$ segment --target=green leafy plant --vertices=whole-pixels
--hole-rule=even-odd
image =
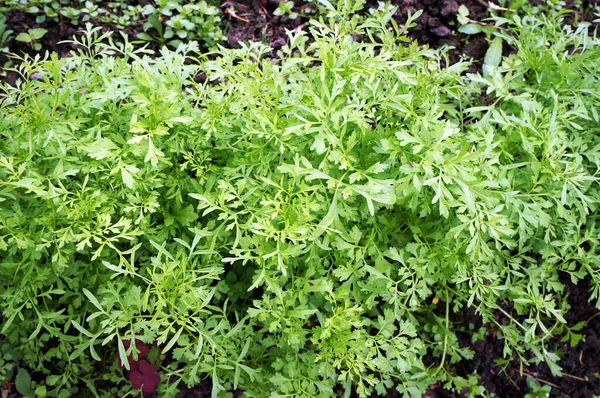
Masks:
[[[166,44],[168,40],[173,38],[173,31],[170,29],[165,30],[161,21],[159,17],[155,14],[151,14],[148,19],[148,20],[143,26],[144,32],[140,32],[136,37],[144,42],[155,42],[159,45],[162,46]],[[150,32],[151,29],[155,29],[156,33]],[[177,42],[170,42],[173,46]]]
[[[213,46],[218,43],[224,40],[225,36],[220,28],[220,23],[221,19],[218,5],[211,5],[207,2],[203,0],[199,2],[189,3],[183,1],[179,3],[169,1],[161,11],[165,15],[169,17],[166,23],[167,27],[165,31],[166,36],[173,34],[182,40],[200,39],[209,46]],[[175,40],[172,45],[178,45],[181,41]]]
[[[241,388],[248,397],[280,396],[319,397],[384,394],[393,387],[405,396],[421,396],[432,383],[473,396],[484,393],[476,375],[460,376],[453,370],[460,361],[473,359],[475,353],[458,343],[464,309],[472,307],[487,329],[494,328],[504,345],[502,362],[547,363],[555,376],[561,376],[560,358],[551,348],[568,308],[559,274],[590,282],[590,298],[600,307],[599,219],[600,118],[599,41],[588,35],[588,25],[563,25],[564,13],[498,19],[501,39],[516,50],[483,75],[466,73],[468,61],[450,65],[445,51],[422,48],[405,37],[419,12],[400,27],[393,19],[394,8],[383,7],[367,16],[355,15],[361,4],[341,1],[337,7],[323,0],[327,15],[311,23],[310,31],[291,32],[278,60],[271,57],[272,49],[259,42],[202,55],[192,42],[150,58],[147,49],[135,49],[126,37],[120,43],[90,27],[73,45],[79,52],[70,58],[25,57],[15,70],[21,77],[14,87],[3,84],[0,111],[0,276],[1,338],[19,351],[19,366],[38,376],[48,396],[69,397],[87,390],[108,396],[121,396],[138,387],[168,397],[176,396],[179,380],[191,386],[210,376],[215,398]],[[201,70],[207,77],[202,84],[192,79]]]
[[[16,41],[27,43],[33,50],[40,51],[42,48],[42,44],[37,41],[43,37],[44,37],[48,30],[41,28],[35,28],[33,29],[28,29],[28,31],[19,33],[15,38]]]
[[[293,1],[280,1],[277,8],[273,14],[277,16],[282,16],[284,15],[291,19],[295,19],[299,16],[298,15],[297,13],[293,11],[294,3]]]
[[[3,385],[9,382],[13,379],[17,365],[18,356],[16,352],[12,346],[4,341],[0,341],[0,385]]]
[[[482,71],[484,76],[488,76],[494,68],[497,68],[500,64],[502,57],[503,41],[501,36],[495,34],[499,32],[497,26],[473,20],[469,18],[469,10],[463,5],[461,5],[458,10],[457,19],[461,25],[458,29],[459,32],[470,35],[484,33],[489,37],[489,46],[483,61]]]
[[[2,14],[0,12],[0,51],[1,53],[5,53],[9,51],[8,45],[12,37],[12,35],[13,31],[8,29],[6,22],[6,17]]]
[[[460,25],[458,29],[459,32],[470,35],[475,34],[481,33],[485,33],[491,35],[498,29],[493,25],[489,25],[489,24],[474,20],[469,18],[470,11],[464,4],[458,7],[457,20]]]
[[[528,393],[525,394],[525,398],[545,398],[549,397],[552,390],[551,386],[547,385],[543,385],[539,383],[532,378],[527,376],[527,385],[529,389]]]

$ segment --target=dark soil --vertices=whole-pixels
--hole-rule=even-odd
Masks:
[[[183,388],[178,395],[178,398],[207,398],[211,396],[212,388],[212,384],[210,380],[203,380],[199,385],[191,389]]]
[[[305,4],[297,8],[298,17],[292,20],[286,16],[275,16],[273,13],[277,7],[278,1],[272,0],[241,0],[234,3],[237,10],[237,17],[229,13],[227,41],[228,45],[233,48],[239,47],[239,42],[256,41],[263,42],[269,45],[276,50],[287,44],[288,40],[286,30],[302,29],[309,16],[314,14],[315,10],[312,4]]]
[[[183,387],[177,396],[177,398],[207,398],[211,397],[212,389],[212,385],[211,380],[207,379],[202,381],[199,385],[190,389]],[[233,398],[239,398],[243,396],[242,391],[238,390],[233,393]]]
[[[592,303],[588,302],[590,288],[588,280],[581,281],[576,285],[565,278],[566,293],[571,307],[566,317],[568,327],[572,327],[584,320],[585,325],[579,332],[584,338],[573,348],[567,343],[560,342],[558,338],[551,342],[550,351],[560,353],[561,359],[559,364],[563,369],[563,377],[559,378],[552,375],[547,365],[543,364],[523,368],[523,375],[516,360],[505,367],[494,364],[496,359],[502,358],[503,343],[495,330],[490,328],[482,340],[472,343],[470,333],[458,333],[460,345],[468,347],[475,351],[474,360],[459,362],[455,370],[458,375],[467,376],[475,371],[480,377],[480,382],[489,393],[494,393],[499,397],[523,397],[528,391],[526,380],[529,376],[542,385],[546,384],[552,386],[551,397],[588,398],[600,395],[600,361],[597,356],[600,352],[600,313]],[[471,322],[477,331],[482,323],[471,308],[464,313],[462,318],[455,320],[455,327],[463,326],[467,330]],[[432,397],[453,397],[442,392],[438,392]],[[507,308],[511,307],[509,302]]]
[[[36,28],[46,28],[48,31],[40,41],[44,49],[57,52],[62,57],[68,56],[73,47],[68,44],[57,44],[65,40],[71,40],[79,28],[66,21],[63,23],[57,23],[48,19],[45,23],[39,24],[35,22],[35,17],[30,14],[19,11],[15,11],[6,13],[8,29],[14,31],[13,37],[21,32],[25,32],[29,29]],[[29,47],[27,43],[18,42],[13,39],[10,43],[9,47],[10,51],[18,55],[27,54],[33,55],[37,52]]]
[[[400,25],[404,23],[408,15],[422,9],[423,13],[416,22],[416,26],[410,30],[409,34],[413,39],[436,48],[445,45],[453,47],[450,53],[450,62],[456,62],[463,56],[476,60],[470,71],[480,70],[477,61],[483,59],[488,46],[484,35],[471,36],[468,41],[466,35],[456,33],[457,26],[456,15],[460,4],[465,5],[470,11],[469,15],[472,19],[479,20],[486,18],[487,10],[479,0],[456,1],[434,0],[397,0],[391,3],[399,7],[394,17]],[[238,10],[238,18],[230,16],[229,21],[228,46],[237,47],[240,41],[262,41],[268,44],[276,50],[289,42],[286,30],[297,30],[306,28],[305,22],[316,11],[310,3],[297,8],[298,18],[290,20],[287,16],[277,17],[272,14],[277,7],[278,0],[241,0],[235,3]],[[365,9],[376,8],[379,0],[368,0]]]
[[[600,394],[600,361],[597,357],[600,353],[600,312],[588,302],[589,284],[583,281],[576,285],[565,279],[571,309],[566,318],[570,327],[583,320],[585,325],[580,332],[584,338],[575,348],[554,340],[554,349],[562,353],[560,364],[563,368],[564,376],[560,378],[553,377],[545,364],[529,367],[520,372],[519,363],[513,362],[505,368],[495,365],[495,360],[502,357],[503,342],[492,328],[488,330],[483,340],[472,342],[470,333],[458,332],[459,343],[475,351],[474,359],[456,364],[455,373],[466,377],[474,372],[479,375],[481,384],[491,393],[495,393],[499,397],[523,397],[528,392],[527,377],[531,377],[540,383],[553,386],[551,396],[556,397],[589,398]],[[451,46],[450,61],[456,63],[462,56],[476,60],[470,71],[477,71],[487,49],[487,41],[484,35],[465,36],[456,32],[458,25],[456,14],[461,3],[469,9],[471,19],[482,21],[487,17],[486,0],[394,0],[393,4],[399,7],[395,17],[399,24],[404,23],[408,14],[422,9],[423,13],[417,21],[417,25],[409,31],[409,35],[423,44],[438,47],[445,45]],[[262,41],[271,46],[275,52],[289,41],[285,30],[305,30],[308,19],[315,11],[314,6],[298,1],[295,10],[299,17],[293,20],[285,16],[274,16],[273,11],[277,8],[278,0],[240,0],[224,2],[222,8],[227,16],[227,46],[238,47],[240,42],[251,41]],[[45,50],[54,51],[65,57],[74,49],[73,45],[59,42],[70,39],[83,26],[74,26],[67,21],[59,23],[50,20],[41,25],[35,23],[35,16],[22,12],[9,12],[7,16],[8,28],[17,34],[31,28],[42,27],[49,31],[40,41]],[[203,398],[211,396],[211,380],[206,380],[192,389],[184,389],[177,397]],[[475,331],[482,325],[473,310],[468,310],[458,319],[453,319],[454,328],[468,330],[469,323],[475,325]],[[595,17],[590,11],[600,0],[582,1],[582,9],[577,10],[575,18],[579,20],[590,20]],[[467,394],[453,395],[436,385],[431,387],[426,396],[430,398],[461,397]],[[12,40],[10,50],[16,54],[35,54],[26,44]],[[131,37],[142,31],[140,23],[125,30]],[[8,60],[6,55],[0,53],[0,69]],[[0,78],[14,83],[15,74]],[[103,31],[120,30],[113,26],[103,26]],[[377,0],[370,0],[367,6],[377,6]],[[391,391],[387,397],[398,397],[398,393]],[[567,6],[573,5],[573,0],[567,0]]]
[[[407,20],[408,13],[413,14],[422,8],[423,13],[416,22],[416,26],[409,31],[413,39],[436,48],[446,45],[454,48],[450,52],[450,63],[458,62],[461,56],[471,58],[475,61],[470,70],[472,72],[480,70],[479,61],[483,60],[488,44],[483,34],[472,36],[467,41],[467,36],[456,32],[458,25],[456,17],[460,5],[466,6],[469,10],[469,18],[482,22],[487,16],[487,9],[482,1],[474,0],[457,1],[453,0],[400,0],[392,2],[399,7],[394,19],[400,24]]]

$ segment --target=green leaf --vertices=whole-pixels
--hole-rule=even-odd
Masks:
[[[90,157],[97,160],[105,159],[114,156],[114,152],[119,149],[117,145],[109,139],[105,138],[100,139],[95,141],[91,144],[83,146],[82,149],[87,152]]]
[[[483,65],[483,72],[484,76],[488,76],[491,72],[491,71],[499,66],[502,59],[502,49],[503,39],[498,36],[492,40],[488,49],[486,52]]]
[[[126,370],[130,370],[130,366],[126,351],[123,343],[122,339],[117,336],[118,353],[122,363]]]
[[[152,13],[149,18],[150,25],[160,34],[158,35],[162,35],[163,31],[163,27],[162,23],[160,19],[156,14],[157,13]]]
[[[461,25],[458,29],[458,31],[465,34],[471,35],[480,33],[484,31],[483,26],[478,24],[472,23],[467,23],[469,24]]]
[[[15,386],[18,392],[23,395],[27,395],[31,391],[32,385],[32,381],[29,373],[26,369],[19,367],[17,375],[15,379]]]
[[[84,328],[76,321],[75,320],[71,320],[71,322],[76,329],[81,333],[91,338],[92,336],[93,338],[93,334],[89,332]]]
[[[332,202],[327,213],[318,225],[315,231],[316,235],[312,238],[318,238],[323,232],[329,228],[329,227],[334,221],[337,215],[338,211],[337,200],[338,202],[337,195],[337,191],[336,191],[332,200]]]
[[[102,261],[102,264],[107,268],[116,273],[112,276],[114,277],[119,274],[129,275],[133,275],[133,273],[125,269],[113,265],[106,261]]]
[[[182,333],[184,329],[183,325],[182,327],[180,327],[176,334],[172,337],[165,347],[164,346],[163,352],[168,352],[175,344],[178,340]]]
[[[41,38],[48,32],[46,29],[40,28],[36,28],[34,29],[30,29],[28,32],[32,39],[37,40]]]
[[[36,396],[37,397],[46,397],[47,395],[47,390],[46,386],[42,385],[38,386],[37,386],[34,393]]]
[[[88,299],[95,307],[101,311],[103,311],[103,309],[100,303],[94,295],[88,290],[84,288],[83,291],[83,292]]]
[[[136,35],[137,39],[138,38],[145,41],[152,41],[155,39],[147,33],[143,32],[141,32]]]
[[[580,321],[572,327],[571,326],[570,330],[575,331],[579,331],[583,329],[586,325],[586,322],[584,321]]]
[[[123,183],[130,189],[133,189],[135,185],[135,181],[131,174],[127,169],[126,167],[122,167],[121,170],[121,175]]]
[[[557,377],[561,377],[562,375],[562,369],[557,363],[560,359],[561,358],[557,355],[553,353],[549,352],[544,349],[543,352],[544,358],[546,361],[546,363],[549,367],[553,376]]]
[[[32,37],[29,34],[22,32],[15,37],[15,40],[22,42],[26,42],[28,43],[32,41]]]
[[[46,384],[50,385],[48,386],[53,386],[57,384],[62,377],[63,376],[57,375],[48,375],[46,378]]]

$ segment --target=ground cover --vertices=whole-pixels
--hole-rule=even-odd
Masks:
[[[372,16],[310,3],[283,11],[279,3],[229,4],[228,45],[236,48],[203,55],[194,45],[145,55],[132,45],[102,37],[103,29],[91,29],[76,43],[55,44],[60,51],[80,50],[79,57],[26,60],[2,90],[1,154],[2,346],[7,394],[18,390],[30,396],[70,396],[92,391],[113,396],[144,386],[147,395],[173,396],[182,381],[192,389],[179,394],[190,396],[242,391],[248,396],[356,395],[511,396],[593,396],[598,393],[598,247],[598,43],[591,35],[594,26],[577,23],[594,16],[584,4],[577,14],[565,13],[563,4],[546,4],[542,12],[488,11],[486,3],[472,3],[466,12],[453,4],[405,3],[398,11],[382,5]],[[12,17],[6,23],[14,35],[54,23],[51,19],[17,27]],[[411,34],[432,45],[455,44],[455,51],[424,49],[406,39]],[[485,29],[473,40],[451,31]],[[10,48],[34,52],[31,42],[20,42]],[[471,50],[479,62],[458,61]],[[262,40],[266,44],[238,44],[243,39]]]

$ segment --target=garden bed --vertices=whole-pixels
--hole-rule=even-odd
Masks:
[[[0,216],[20,223],[0,223],[1,278],[0,292],[7,300],[26,290],[30,298],[2,307],[4,330],[0,342],[7,360],[0,364],[0,376],[9,376],[0,391],[10,398],[29,386],[28,396],[41,396],[62,383],[75,395],[94,387],[108,396],[121,393],[137,378],[148,381],[138,363],[162,365],[160,383],[144,396],[208,397],[211,393],[264,396],[251,369],[269,369],[274,375],[255,376],[293,396],[303,390],[292,382],[295,371],[305,371],[306,395],[399,396],[420,391],[428,397],[468,397],[491,393],[503,397],[592,397],[600,395],[600,313],[590,298],[598,285],[598,183],[592,167],[600,140],[597,124],[598,66],[570,60],[598,53],[598,42],[583,46],[581,36],[561,36],[560,28],[547,28],[548,45],[569,52],[561,67],[540,72],[555,85],[527,86],[537,75],[518,68],[536,56],[553,63],[539,48],[507,34],[497,41],[506,24],[519,33],[518,22],[486,19],[511,15],[519,10],[492,10],[484,1],[399,0],[392,18],[401,29],[411,15],[424,10],[409,29],[395,37],[399,56],[386,47],[368,48],[370,28],[386,44],[382,27],[361,28],[340,23],[347,36],[334,31],[310,37],[318,47],[295,43],[287,32],[308,33],[312,18],[325,18],[326,9],[314,3],[297,4],[283,13],[280,2],[257,0],[219,3],[225,39],[218,42],[231,49],[205,56],[172,54],[164,63],[146,63],[147,77],[135,61],[103,68],[101,50],[76,61],[68,87],[59,84],[50,67],[29,61],[35,74],[15,92],[4,93],[0,177]],[[141,34],[156,34],[144,14],[124,27],[95,18],[73,22],[61,16],[40,21],[38,13],[16,8],[6,13],[6,29],[17,34],[37,29],[48,31],[34,42],[8,41],[9,52],[35,55],[34,43],[65,58],[83,46],[67,42],[90,21],[104,32],[121,31],[132,39]],[[531,4],[575,29],[580,21],[590,21],[589,35],[595,33],[594,1],[519,3],[532,14]],[[214,306],[185,309],[207,327],[194,333],[224,329],[211,355],[203,352],[195,368],[190,355],[201,350],[178,307],[190,305],[188,300],[215,300]],[[329,150],[345,145],[309,126],[339,122],[337,118],[353,121],[350,129],[378,134],[382,141],[361,140],[359,152]],[[355,120],[347,108],[324,119],[309,119],[324,107],[342,106],[306,82],[318,81],[317,68],[329,74],[361,116]],[[398,90],[398,98],[356,92],[345,85],[353,78],[366,80],[379,72],[388,90]],[[436,165],[474,167],[457,183],[437,182],[425,164],[430,150]],[[506,92],[483,78],[502,66],[492,59],[490,43],[500,43],[499,54],[516,56],[502,70]],[[368,57],[349,51],[348,60],[328,59],[326,51],[343,53],[355,40],[395,72],[367,64]],[[132,358],[134,369],[117,369],[117,360],[139,335],[149,358]],[[492,255],[475,259],[471,245],[452,246],[469,235],[486,234]],[[554,181],[575,181],[571,192],[536,174],[576,157]],[[534,191],[539,184],[559,198],[556,202],[519,199],[512,191]],[[354,362],[335,350],[339,340],[353,356],[370,358],[366,368],[342,377]],[[445,250],[456,250],[457,262],[496,263],[481,272],[446,263]],[[560,117],[543,109],[561,109],[560,139],[543,132],[542,142],[523,130],[544,131]],[[434,133],[421,143],[417,129],[395,121],[396,112],[415,125],[425,122]],[[149,291],[165,300],[134,312],[147,281]],[[460,229],[460,222],[480,209],[491,217],[482,225]],[[61,363],[43,371],[32,353],[46,351]],[[405,262],[416,268],[413,287],[398,287]],[[515,209],[535,209],[518,220],[494,195],[513,200]],[[359,330],[364,340],[387,354],[364,353],[355,343]],[[405,36],[436,49],[452,46],[439,55],[411,47]],[[47,138],[46,116],[56,112],[58,138]],[[105,237],[82,238],[93,222],[103,223]],[[199,269],[188,273],[172,268],[172,256]],[[446,245],[434,228],[442,217],[449,223]],[[403,311],[391,333],[386,328],[393,307]],[[308,369],[319,360],[327,362],[328,377]],[[290,369],[271,354],[292,362],[294,350],[305,355]],[[78,356],[60,356],[60,335]],[[129,321],[109,321],[111,312],[132,312]],[[0,77],[8,86],[17,84],[17,74],[8,70]],[[25,342],[27,336],[43,336],[44,350]],[[394,185],[408,175],[424,188]],[[118,373],[88,377],[100,368],[97,361]],[[459,33],[469,23],[485,30],[478,34]],[[69,135],[75,125],[85,129],[85,140]],[[507,140],[482,134],[485,129],[503,131]],[[347,177],[343,165],[358,169],[342,192]],[[566,78],[582,92],[570,92],[557,76]],[[203,131],[212,141],[196,143],[195,131]],[[401,128],[411,133],[386,136],[386,129]],[[298,198],[315,201],[304,214]],[[211,40],[201,42],[201,51],[215,51]],[[537,110],[540,120],[527,119],[528,109]],[[554,14],[567,6],[576,11],[570,15]],[[270,48],[248,47],[248,42],[262,42]],[[404,80],[399,88],[391,86],[394,76]],[[23,147],[27,139],[35,141],[36,150]],[[282,133],[275,145],[269,129]],[[311,238],[302,238],[302,228],[311,228]],[[440,244],[436,257],[425,248]],[[149,49],[158,51],[158,42],[147,40]],[[26,270],[39,260],[42,271]],[[89,188],[91,196],[70,197]],[[515,272],[502,273],[501,260]],[[61,296],[57,308],[45,302]],[[112,297],[123,296],[125,311]],[[303,129],[316,136],[308,144]],[[339,321],[344,330],[326,329]],[[320,344],[329,350],[312,356]],[[203,255],[191,255],[198,243]],[[0,66],[10,60],[0,52]],[[219,220],[231,223],[221,232]],[[74,147],[66,152],[61,138]],[[79,282],[76,269],[88,276]],[[223,385],[213,387],[213,374]],[[14,357],[19,349],[30,357]],[[426,103],[430,94],[440,102]],[[263,339],[248,343],[255,333]],[[149,2],[134,2],[141,10]],[[77,74],[89,67],[90,76]],[[205,271],[197,264],[212,263]],[[522,83],[506,76],[522,76]],[[448,147],[435,147],[448,139]]]

